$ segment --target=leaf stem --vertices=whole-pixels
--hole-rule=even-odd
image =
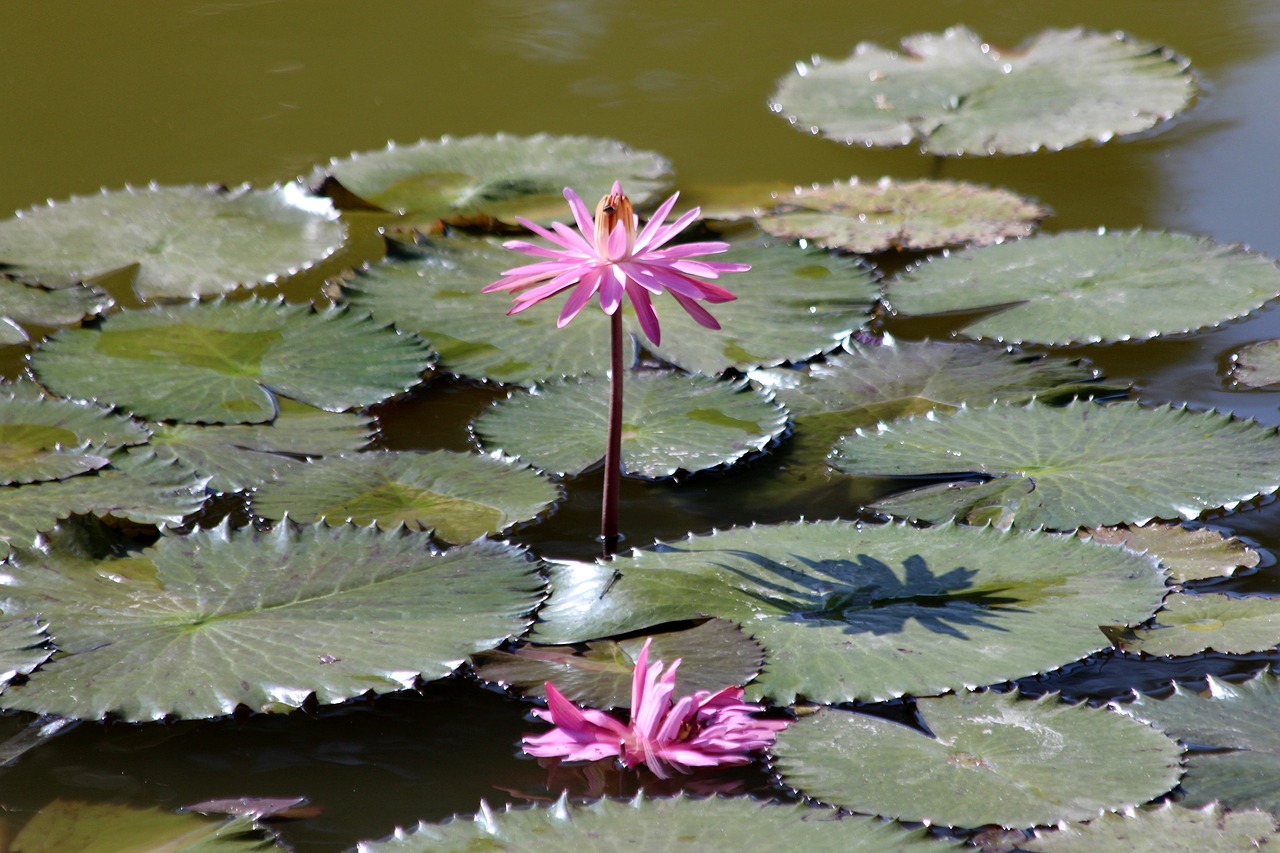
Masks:
[[[617,309],[611,317],[611,349],[610,394],[602,503],[601,536],[603,555],[607,560],[616,554],[619,539],[618,526],[618,500],[621,477],[621,465],[620,450],[622,427],[623,397],[623,354],[622,311]]]

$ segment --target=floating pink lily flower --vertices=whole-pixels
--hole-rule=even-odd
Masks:
[[[632,689],[631,719],[627,724],[597,709],[580,709],[566,699],[551,683],[547,682],[548,711],[534,710],[535,715],[556,727],[542,735],[526,735],[523,739],[523,751],[537,757],[562,757],[568,760],[595,760],[616,755],[624,766],[646,765],[657,777],[667,779],[669,768],[687,774],[693,767],[749,763],[749,753],[768,748],[788,722],[754,717],[763,707],[742,701],[743,691],[738,687],[728,687],[718,692],[700,691],[672,702],[679,659],[664,673],[664,662],[647,663],[650,641],[646,641],[636,661]]]
[[[564,190],[579,231],[560,223],[552,223],[551,231],[520,217],[520,224],[554,244],[554,248],[519,240],[505,242],[507,249],[549,259],[504,271],[503,278],[483,288],[483,292],[515,291],[512,315],[569,288],[574,288],[559,315],[558,327],[565,327],[598,292],[601,309],[611,317],[618,310],[624,293],[634,307],[643,332],[655,345],[660,343],[660,326],[650,298],[667,290],[695,321],[707,328],[720,329],[717,320],[697,302],[720,303],[736,299],[730,291],[702,279],[717,279],[721,273],[750,270],[749,264],[697,260],[697,256],[721,253],[730,248],[726,242],[706,241],[663,247],[698,217],[701,209],[693,208],[669,225],[663,223],[678,198],[678,192],[666,200],[637,235],[638,219],[619,182],[614,183],[611,193],[601,199],[593,219],[582,199],[570,187]]]

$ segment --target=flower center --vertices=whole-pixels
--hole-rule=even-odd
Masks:
[[[619,192],[606,194],[598,203],[595,213],[595,242],[598,249],[604,251],[609,243],[609,238],[618,224],[622,224],[626,237],[625,250],[621,253],[621,257],[629,256],[634,247],[636,233],[635,218],[631,203],[625,194]]]

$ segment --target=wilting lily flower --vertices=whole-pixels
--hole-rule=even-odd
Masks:
[[[702,279],[717,279],[720,273],[747,271],[749,264],[697,260],[697,256],[721,253],[730,248],[726,242],[710,241],[664,246],[698,217],[701,209],[693,208],[669,225],[663,223],[676,201],[678,193],[667,199],[638,234],[638,219],[619,182],[614,183],[611,193],[600,200],[594,219],[581,199],[570,187],[563,190],[579,230],[554,222],[549,230],[520,217],[519,223],[554,244],[554,248],[519,240],[505,242],[506,248],[549,260],[505,270],[503,278],[483,288],[483,292],[511,291],[516,293],[510,314],[517,313],[570,287],[574,288],[559,314],[558,327],[564,327],[598,293],[602,311],[611,316],[618,310],[624,292],[634,307],[643,332],[655,345],[661,342],[659,323],[650,298],[667,290],[698,324],[719,330],[718,321],[697,302],[722,303],[736,298],[730,291]]]
[[[644,764],[658,777],[667,778],[669,768],[687,774],[693,767],[749,763],[749,754],[769,747],[788,721],[757,718],[754,714],[764,708],[744,701],[741,687],[728,687],[716,693],[701,691],[672,701],[679,659],[664,673],[663,661],[647,662],[650,642],[646,641],[636,661],[633,677],[631,718],[627,724],[598,709],[580,709],[566,699],[551,683],[547,683],[548,711],[534,710],[534,714],[556,726],[543,735],[528,735],[523,738],[524,752],[537,757],[562,757],[569,760],[593,760],[616,755],[626,767]]]

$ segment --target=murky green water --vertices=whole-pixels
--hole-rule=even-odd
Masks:
[[[1280,256],[1280,110],[1280,6],[1272,0],[1077,0],[1071,3],[920,0],[909,3],[656,2],[629,4],[564,0],[477,0],[464,4],[303,0],[219,2],[34,3],[12,0],[0,6],[7,125],[0,137],[0,212],[129,183],[265,183],[290,179],[333,156],[431,136],[497,132],[602,135],[663,153],[674,162],[682,190],[746,181],[785,186],[850,177],[949,177],[1009,187],[1055,209],[1045,229],[1141,226],[1192,231]],[[298,850],[337,850],[408,824],[533,795],[547,795],[547,772],[514,754],[526,707],[458,680],[319,714],[145,726],[80,725],[0,771],[0,801],[18,823],[51,798],[114,799],[169,808],[212,797],[306,795],[325,812],[282,830]],[[1015,44],[1046,25],[1122,29],[1191,57],[1206,88],[1198,105],[1159,133],[1139,140],[1053,154],[940,162],[909,151],[877,152],[841,146],[794,131],[765,107],[776,79],[812,52],[841,58],[861,39],[892,45],[903,35],[964,23],[997,44]],[[1109,376],[1135,379],[1142,399],[1225,409],[1280,425],[1280,392],[1234,392],[1221,377],[1226,354],[1244,342],[1280,336],[1280,308],[1216,330],[1152,343],[1071,349],[1094,360]],[[850,515],[851,492],[837,490],[802,507],[751,507],[752,469],[721,479],[703,477],[680,486],[626,483],[623,520],[631,544],[747,522]],[[466,447],[464,422],[498,391],[440,383],[381,411],[385,447]],[[1101,697],[1211,672],[1256,669],[1269,655],[1243,659],[1197,658],[1155,670],[1120,661],[1090,662],[1051,684]],[[549,557],[590,557],[599,476],[582,478],[553,518],[516,536]],[[1277,503],[1271,502],[1216,521],[1275,550]],[[1259,572],[1214,588],[1280,592],[1270,560]],[[375,250],[367,235],[302,288]],[[903,337],[946,334],[946,325],[888,323]],[[607,794],[634,789],[634,776],[603,780]],[[14,734],[26,719],[0,719],[1,735]],[[741,777],[744,790],[768,785],[758,773]]]

